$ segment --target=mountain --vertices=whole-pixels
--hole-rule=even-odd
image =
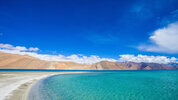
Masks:
[[[151,63],[147,63],[141,62],[143,63],[128,62],[130,61],[122,62],[114,62],[102,61],[98,63],[91,65],[94,67],[98,70],[169,70],[178,69],[178,65],[171,65],[165,64]]]
[[[37,58],[26,55],[22,55],[6,53],[0,52],[0,69],[59,69],[76,70],[177,70],[178,68],[178,64],[165,64],[151,63],[147,63],[141,62],[143,63],[128,62],[130,61],[122,62],[116,62],[102,61],[97,63],[91,64],[81,64],[73,62],[61,62],[49,61],[41,60]]]
[[[52,62],[41,60],[37,58],[26,55],[22,55],[12,54],[0,52],[0,68],[2,69],[6,68],[4,69],[9,69],[7,68],[12,69],[55,69],[55,62]]]

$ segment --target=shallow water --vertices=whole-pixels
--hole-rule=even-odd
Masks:
[[[115,72],[102,72],[75,74],[69,74],[57,75],[50,77],[47,78],[43,80],[34,88],[32,89],[36,89],[36,93],[34,92],[30,95],[34,98],[32,99],[38,98],[38,100],[178,100],[178,71],[119,71]],[[35,96],[32,94],[36,94]]]

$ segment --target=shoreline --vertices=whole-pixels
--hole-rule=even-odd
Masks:
[[[88,72],[60,72],[60,73],[52,75],[50,75],[48,76],[35,81],[31,84],[29,86],[27,90],[26,89],[26,93],[24,97],[26,97],[22,100],[32,100],[28,98],[30,97],[29,96],[31,92],[33,89],[31,88],[36,87],[37,84],[40,85],[40,81],[42,81],[47,78],[50,77],[57,75],[64,74],[73,74],[86,73],[90,73]]]
[[[54,75],[65,74],[82,73],[86,73],[88,72],[84,72],[80,71],[82,72],[0,72],[0,93],[1,95],[0,100],[27,100],[28,98],[28,96],[33,85],[35,85],[38,81]]]

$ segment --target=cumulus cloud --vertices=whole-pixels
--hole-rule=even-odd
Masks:
[[[174,57],[169,58],[165,56],[154,56],[140,55],[134,56],[136,55],[120,55],[120,61],[126,61],[139,62],[154,63],[168,64],[169,63],[178,63],[178,59]]]
[[[38,58],[42,60],[53,61],[63,61],[74,62],[83,64],[87,64],[96,63],[102,61],[109,61],[113,62],[122,61],[128,61],[139,62],[156,63],[165,63],[163,64],[172,63],[178,63],[178,59],[174,57],[169,58],[165,56],[155,56],[139,55],[138,56],[132,55],[120,55],[120,58],[116,60],[116,59],[107,58],[103,58],[95,55],[86,56],[81,54],[74,54],[69,56],[65,56],[60,54],[61,55],[55,55],[43,54],[39,54],[36,52],[34,52],[40,49],[36,48],[32,48],[32,47],[28,49],[26,47],[20,46],[15,46],[8,44],[0,44],[0,51],[2,52],[16,54],[23,55],[27,55]]]
[[[153,35],[148,38],[152,41],[152,44],[150,45],[146,45],[148,44],[141,45],[137,47],[140,50],[149,51],[156,52],[171,53],[178,53],[178,43],[177,45],[178,41],[178,22],[174,22],[176,23],[172,23],[168,25],[168,26],[157,30],[153,32]]]
[[[67,61],[79,63],[85,64],[83,63],[87,64],[96,63],[100,61],[110,61],[114,62],[117,60],[113,59],[107,58],[102,58],[98,56],[93,55],[87,56],[82,55],[78,54],[74,54],[69,56],[59,55],[53,55],[43,54],[39,54],[35,52],[25,52],[17,50],[10,50],[4,49],[0,49],[0,51],[8,53],[23,55],[27,55],[38,58],[42,60],[53,61]]]
[[[85,64],[95,63],[101,61],[110,61],[114,62],[116,61],[115,59],[103,58],[94,55],[86,56],[79,54],[74,54],[69,56],[59,55],[53,55],[43,54],[39,54],[36,52],[34,52],[39,50],[39,48],[30,47],[28,50],[26,47],[22,46],[14,46],[10,44],[0,44],[0,51],[3,52],[22,55],[27,55],[38,58],[42,60],[53,61],[67,61],[79,63],[87,63]]]
[[[40,48],[35,48],[31,47],[30,46],[29,51],[38,51],[39,49]]]
[[[14,47],[12,45],[8,44],[0,44],[0,48],[8,49],[12,49]]]
[[[7,44],[0,44],[0,48],[5,49],[13,50],[26,51],[27,49],[27,48],[22,46],[18,46],[14,47],[13,45]]]
[[[13,48],[16,50],[23,51],[29,50],[25,47],[19,46],[17,46]]]
[[[15,50],[16,51],[38,51],[40,49],[31,47],[28,49],[26,47],[22,46],[14,46],[10,44],[2,44],[1,42],[0,47],[0,49]]]

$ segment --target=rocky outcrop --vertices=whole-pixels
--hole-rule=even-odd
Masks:
[[[91,64],[82,64],[71,62],[57,62],[41,60],[37,58],[26,55],[22,55],[12,54],[0,52],[0,69],[58,69],[75,70],[174,70],[178,69],[178,64],[167,64],[149,63],[139,63],[131,62],[125,61],[127,62],[116,62],[102,61],[97,63]]]

